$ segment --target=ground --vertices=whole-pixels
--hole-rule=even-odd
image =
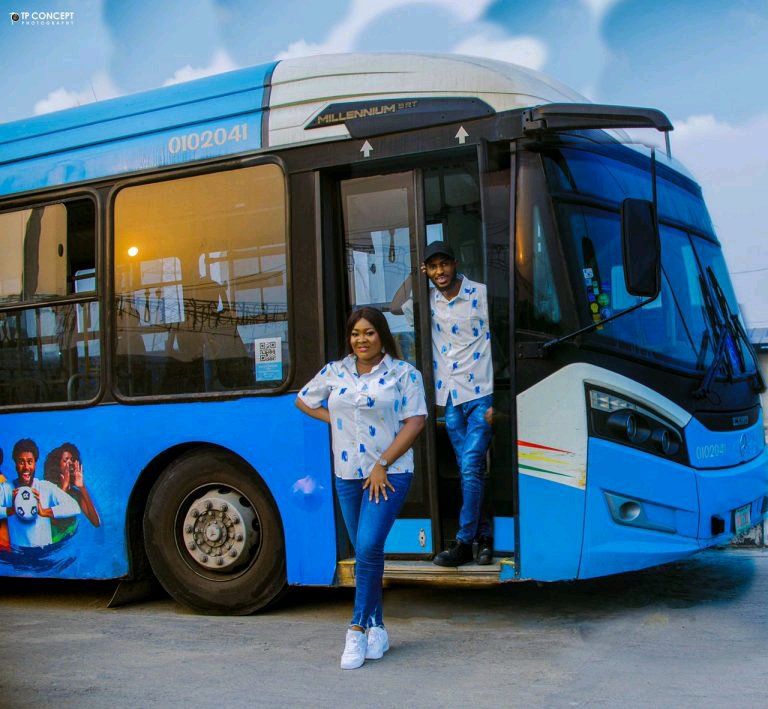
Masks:
[[[673,706],[677,708],[717,704],[764,707],[768,672],[768,550],[728,548],[662,568],[595,581],[544,585],[522,583],[479,589],[398,586],[385,591],[386,620],[393,646],[384,658],[351,672],[338,669],[345,627],[351,611],[351,589],[293,589],[272,611],[251,617],[210,617],[195,614],[160,596],[114,610],[105,607],[115,585],[103,582],[94,584],[3,580],[0,606],[5,662],[0,678],[0,706],[10,709],[53,705],[58,708],[176,706],[281,707],[556,707]]]

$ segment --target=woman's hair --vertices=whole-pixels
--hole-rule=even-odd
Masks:
[[[57,447],[50,451],[45,460],[43,471],[44,479],[50,482],[54,483],[58,486],[61,480],[60,469],[60,462],[63,452],[61,447]]]
[[[345,331],[345,350],[348,354],[352,354],[351,337],[352,330],[359,320],[364,319],[368,321],[373,326],[380,338],[384,352],[398,359],[402,358],[401,351],[390,330],[389,325],[383,313],[376,308],[367,306],[358,309],[352,312],[347,321]]]
[[[79,449],[74,444],[69,442],[66,442],[61,445],[61,454],[62,456],[65,452],[69,452],[72,458],[77,461],[81,463],[81,457]]]

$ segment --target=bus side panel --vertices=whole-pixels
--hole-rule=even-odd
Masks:
[[[9,527],[11,547],[0,548],[0,575],[58,578],[117,578],[129,573],[125,527],[128,501],[138,475],[154,458],[175,445],[187,443],[211,444],[230,450],[245,459],[263,479],[274,497],[284,528],[289,584],[332,584],[336,562],[336,542],[327,426],[303,417],[295,407],[293,394],[278,397],[255,397],[220,402],[124,406],[108,405],[79,410],[2,415],[0,444],[5,454],[2,472],[11,487],[16,476],[11,454],[15,442],[23,437],[33,439],[40,451],[35,478],[45,479],[46,457],[64,442],[72,442],[80,449],[85,484],[102,521],[97,528],[83,514],[58,522],[48,543],[14,545],[13,526]],[[49,524],[44,519],[26,524]]]
[[[648,567],[679,559],[698,550],[698,498],[695,474],[688,468],[628,447],[590,437],[588,448],[587,501],[583,555],[578,578],[590,578]]]
[[[295,446],[301,449],[303,465],[285,469],[285,476],[279,471],[279,461],[275,483],[282,491],[283,503],[278,502],[284,527],[287,559],[287,579],[289,584],[330,585],[335,581],[337,554],[330,444],[328,425],[300,413],[293,403],[294,395],[289,395],[293,421],[287,425],[296,431],[303,430],[303,441],[296,440],[290,429],[286,437],[288,446]],[[275,489],[269,482],[270,489]]]
[[[584,490],[522,473],[519,478],[520,508],[520,577],[543,581],[554,581],[576,578],[578,573],[584,522]]]
[[[0,166],[0,196],[50,187],[75,183],[139,171],[185,164],[194,161],[225,156],[261,148],[261,131],[263,112],[259,110],[252,112],[169,129],[81,147],[53,155],[44,155]],[[254,97],[258,106],[262,91]],[[248,102],[252,111],[253,101]]]
[[[14,576],[79,579],[121,577],[129,572],[125,526],[127,502],[136,477],[147,461],[148,438],[153,431],[144,431],[143,421],[151,417],[141,417],[140,409],[121,409],[111,406],[62,412],[6,413],[0,419],[0,445],[4,453],[2,472],[8,487],[15,488],[16,472],[12,452],[16,442],[26,438],[33,441],[39,452],[35,472],[35,481],[46,479],[56,484],[57,464],[47,461],[64,442],[74,444],[80,452],[84,484],[99,516],[100,526],[93,525],[81,514],[51,522],[39,519],[23,524],[11,517],[3,523],[11,546],[0,551],[0,575]],[[162,425],[152,416],[155,427],[168,428],[167,420]],[[16,531],[22,532],[28,539],[20,540]],[[50,544],[44,537],[50,535]]]

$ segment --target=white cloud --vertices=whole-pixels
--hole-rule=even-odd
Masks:
[[[711,115],[697,115],[673,122],[676,126],[672,134],[672,153],[689,168],[701,185],[730,269],[739,302],[743,305],[746,318],[752,326],[768,325],[768,300],[764,297],[768,283],[768,270],[755,270],[768,268],[768,224],[765,218],[765,197],[768,193],[768,143],[764,138],[768,129],[768,112],[738,124],[731,124],[720,121]]]
[[[701,181],[711,182],[713,192],[719,191],[717,184],[748,186],[753,185],[755,180],[768,180],[768,144],[764,139],[768,126],[768,113],[757,116],[742,124],[730,124],[717,120],[713,115],[696,115],[683,120],[673,121],[675,128],[671,135],[673,154],[688,166]],[[763,194],[768,193],[768,183],[766,189]]]
[[[91,78],[87,87],[79,91],[60,88],[49,93],[47,97],[36,102],[33,109],[35,115],[45,114],[119,96],[121,93],[113,83],[110,76],[105,73],[97,73]]]
[[[340,53],[348,50],[332,47],[327,42],[319,44],[315,43],[308,43],[303,39],[292,43],[284,50],[278,53],[275,57],[276,60],[280,60],[325,54]]]
[[[311,55],[350,52],[355,50],[358,39],[373,22],[390,11],[411,5],[431,5],[447,10],[455,15],[458,21],[469,23],[479,20],[493,0],[353,0],[349,12],[321,43],[309,43],[304,40],[294,42],[275,56],[278,60]]]
[[[690,116],[684,119],[673,119],[674,130],[670,134],[672,155],[686,167],[700,185],[733,278],[734,287],[748,324],[755,326],[768,326],[768,300],[764,297],[768,286],[768,227],[764,215],[765,196],[768,192],[768,145],[763,137],[768,130],[768,112],[738,124],[726,123],[709,114]],[[630,130],[633,139],[664,149],[663,135],[651,130]]]
[[[187,65],[177,70],[172,77],[163,82],[163,86],[171,85],[189,81],[234,70],[239,67],[226,50],[219,49],[214,52],[210,65],[203,67],[194,67]]]
[[[451,50],[456,53],[483,57],[517,64],[538,70],[544,66],[547,56],[547,46],[537,38],[524,36],[516,37],[500,37],[495,33],[484,31],[468,36]]]
[[[492,5],[494,0],[427,0],[427,1],[450,10],[454,12],[461,21],[468,22],[476,21],[482,17],[489,6]],[[365,0],[372,3],[380,2],[382,0]]]
[[[598,23],[600,23],[609,10],[622,1],[623,0],[581,0],[583,4],[587,6],[592,12],[594,20]]]
[[[726,123],[719,122],[711,113],[704,115],[695,115],[683,120],[676,121],[674,134],[678,140],[688,141],[699,139],[703,137],[709,140],[712,136],[725,134],[736,135],[740,130]]]

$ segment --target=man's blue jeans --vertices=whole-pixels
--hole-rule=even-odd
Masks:
[[[388,501],[380,497],[379,503],[369,500],[369,491],[362,488],[364,480],[334,478],[338,500],[349,536],[355,549],[356,561],[356,586],[354,610],[351,625],[358,625],[364,628],[383,625],[382,598],[382,582],[384,566],[384,544],[408,494],[413,474],[392,474],[388,478],[396,491],[387,490]]]
[[[490,520],[483,510],[483,501],[485,486],[486,456],[492,435],[492,429],[485,420],[485,413],[492,405],[492,394],[483,397],[454,406],[449,395],[445,410],[446,428],[455,453],[461,476],[462,504],[459,519],[459,529],[456,539],[470,545],[476,538],[492,536]]]

